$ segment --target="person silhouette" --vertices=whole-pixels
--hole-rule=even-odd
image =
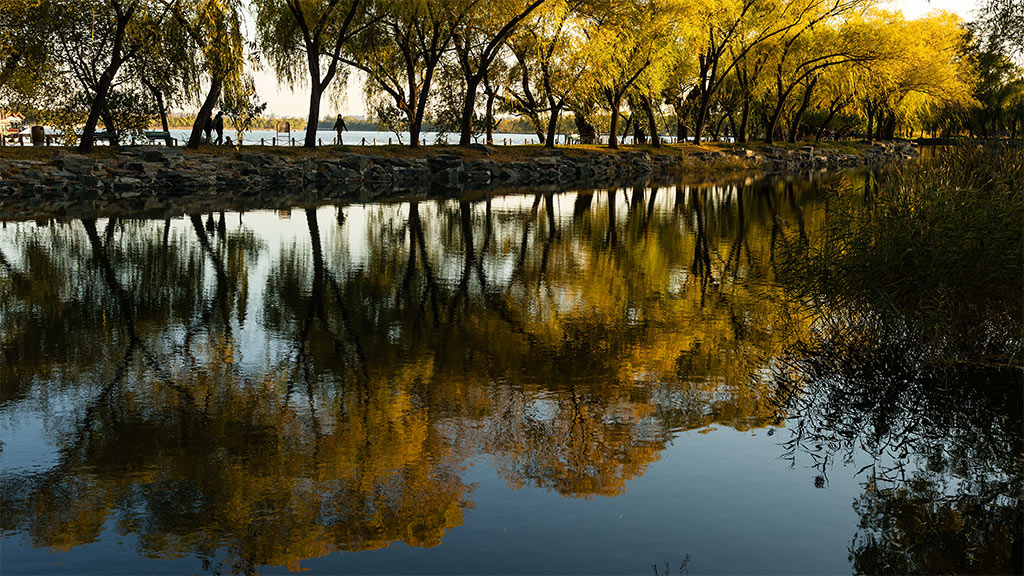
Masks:
[[[338,113],[334,129],[337,134],[337,145],[343,145],[342,135],[343,131],[347,131],[347,127],[344,119],[342,115]]]
[[[224,123],[223,116],[223,112],[219,111],[213,120],[213,129],[217,132],[217,137],[216,144],[221,145],[223,141]]]
[[[205,142],[210,145],[211,142],[211,134],[213,127],[213,123],[211,117],[207,116],[203,124],[203,131],[205,134]]]

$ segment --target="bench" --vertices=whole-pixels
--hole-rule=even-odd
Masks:
[[[172,137],[169,131],[145,131],[144,133],[145,137],[151,141],[158,140],[163,140],[167,146],[173,146],[177,145],[177,139]]]

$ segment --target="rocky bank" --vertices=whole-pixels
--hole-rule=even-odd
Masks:
[[[680,173],[721,169],[791,172],[861,166],[915,157],[917,153],[912,143],[885,143],[867,147],[855,153],[808,146],[795,150],[769,146],[686,151],[670,148],[654,154],[628,150],[613,152],[593,149],[547,150],[525,157],[511,156],[491,147],[473,146],[468,156],[438,149],[420,158],[351,153],[309,155],[276,153],[255,147],[231,153],[196,153],[178,148],[151,146],[126,148],[112,157],[85,156],[58,149],[48,161],[0,157],[0,219],[19,219],[51,216],[76,217],[103,215],[163,215],[184,210],[234,210],[287,207],[335,201],[358,202],[416,197],[457,196],[471,192],[514,191],[518,189],[596,187],[635,182],[639,178],[664,178]]]

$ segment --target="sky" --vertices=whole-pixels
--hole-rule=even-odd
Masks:
[[[308,112],[308,93],[300,86],[294,92],[287,87],[279,86],[271,69],[255,73],[257,91],[268,105],[266,114],[270,115],[305,118]],[[981,0],[893,0],[888,2],[884,2],[879,6],[888,10],[901,10],[907,18],[915,19],[935,10],[942,10],[958,14],[965,20],[973,20],[973,14],[981,4]],[[336,107],[325,97],[321,105],[320,117],[331,116],[341,113],[347,116],[365,116],[366,112],[362,100],[362,92],[363,82],[360,74],[351,73],[349,78],[346,93],[340,105]]]

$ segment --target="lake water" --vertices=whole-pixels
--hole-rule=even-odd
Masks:
[[[364,145],[408,145],[410,140],[409,132],[363,131],[344,131],[342,143],[349,146]],[[279,134],[272,130],[255,130],[245,133],[243,144],[248,145],[287,145],[302,146],[305,138],[305,130]],[[539,139],[537,134],[506,133],[494,133],[494,145],[512,145],[539,144]],[[458,143],[459,134],[443,134],[435,132],[422,132],[421,139],[427,145],[447,144],[454,145]],[[318,143],[322,145],[334,145],[337,135],[334,130],[317,130]],[[171,129],[171,134],[183,145],[189,138],[191,131],[184,129]],[[233,130],[225,130],[225,136],[231,138],[233,142],[237,142],[237,132]],[[560,145],[565,143],[566,134],[557,134],[556,143]],[[486,139],[483,134],[478,134],[474,142],[485,143]],[[624,144],[634,144],[634,136],[629,136],[624,139]],[[664,141],[676,141],[672,137],[664,135]],[[600,142],[607,143],[607,134]],[[577,139],[579,135],[569,135]]]
[[[343,144],[352,146],[365,145],[409,144],[409,132],[398,133],[382,131],[346,131],[343,135]],[[288,133],[278,133],[272,130],[255,130],[245,133],[243,144],[248,145],[289,145],[302,146],[305,138],[305,129],[298,131],[294,130]],[[496,145],[511,145],[536,144],[538,139],[535,134],[514,134],[496,133],[494,136]],[[434,132],[422,132],[421,137],[427,145],[442,144],[458,144],[459,134],[441,134]],[[322,145],[334,145],[337,134],[332,130],[317,130],[317,138]],[[171,129],[171,134],[183,145],[189,138],[192,130],[182,129]],[[225,130],[224,135],[231,138],[233,142],[237,141],[237,132],[233,130]],[[482,135],[478,140],[482,144],[484,140]],[[564,135],[559,135],[560,143]],[[215,132],[212,137],[217,138]]]
[[[918,366],[885,365],[895,398],[840,404],[859,383],[847,375],[802,382],[794,361],[827,328],[778,281],[787,246],[812,239],[827,217],[831,185],[846,184],[852,194],[869,175],[654,185],[484,198],[185,215],[165,220],[6,222],[0,230],[0,408],[3,574],[276,573],[305,569],[311,573],[750,574],[871,572],[896,557],[926,568],[928,555],[991,556],[993,566],[1005,566],[1015,537],[997,514],[1012,494],[998,494],[979,512],[962,509],[962,487],[981,478],[1004,481],[1020,453],[1020,398],[961,397],[906,385],[922,376]],[[962,452],[979,441],[974,433],[1008,450]],[[988,377],[974,374],[953,379],[954,387]],[[791,397],[794,377],[806,402]]]

